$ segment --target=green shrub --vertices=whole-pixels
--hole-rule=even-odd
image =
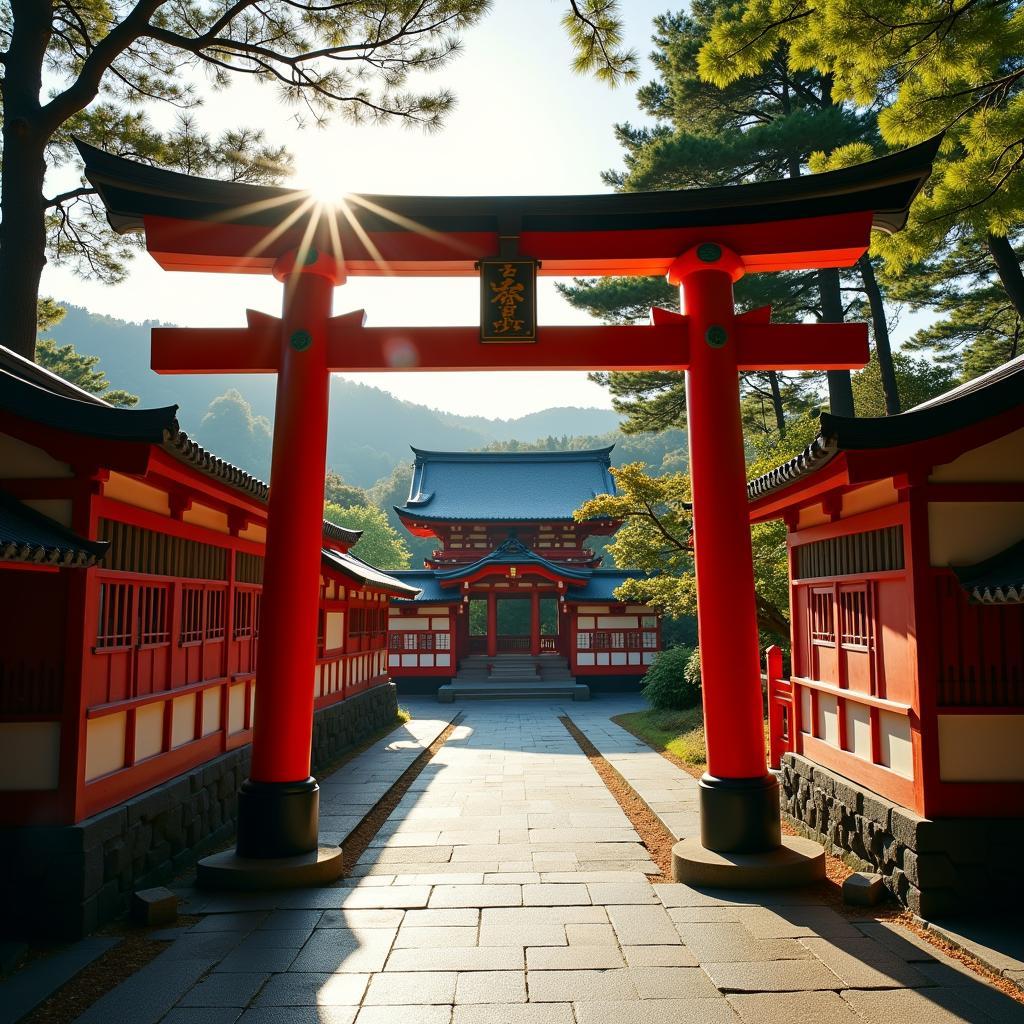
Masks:
[[[701,701],[699,658],[695,649],[684,646],[675,646],[659,652],[647,672],[642,692],[655,709],[680,710],[697,706]]]

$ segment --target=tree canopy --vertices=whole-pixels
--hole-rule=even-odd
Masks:
[[[341,506],[326,501],[323,516],[329,521],[349,529],[362,531],[363,535],[352,549],[353,553],[380,570],[410,568],[411,554],[402,536],[391,526],[382,510],[368,505],[357,505]]]
[[[912,206],[906,228],[891,237],[878,237],[873,245],[897,280],[921,263],[940,313],[947,314],[937,332],[919,335],[918,343],[947,355],[957,347],[964,352],[963,371],[969,377],[989,367],[1003,339],[1015,339],[1020,327],[1009,322],[1024,315],[1024,275],[1016,248],[1024,218],[1024,8],[1018,3],[968,0],[923,4],[914,0],[745,0],[721,5],[697,62],[700,75],[721,88],[729,88],[760,70],[782,46],[788,50],[790,66],[802,73],[812,70],[830,77],[834,97],[862,107],[878,106],[878,127],[882,143],[896,149],[945,133],[933,173]],[[957,309],[957,299],[946,293],[973,275],[978,286],[968,309]],[[857,147],[839,157],[847,163],[866,158],[866,150]],[[969,253],[971,271],[959,275],[957,264]],[[1005,293],[1002,310],[991,289],[997,284]],[[975,340],[985,352],[973,355]],[[1003,346],[1003,351],[1017,351],[1013,343]]]
[[[490,0],[205,0],[12,0],[0,5],[0,51],[3,161],[0,173],[0,297],[5,312],[5,342],[26,357],[34,354],[39,283],[46,259],[69,266],[83,276],[111,282],[122,280],[137,240],[112,235],[93,189],[81,178],[75,137],[119,155],[191,173],[264,184],[279,184],[292,170],[288,150],[256,128],[238,125],[214,137],[203,130],[194,116],[204,89],[222,89],[243,78],[266,86],[277,100],[293,109],[296,124],[321,124],[339,116],[354,122],[396,120],[431,131],[440,128],[456,99],[449,88],[420,89],[412,76],[442,70],[460,51],[460,34],[487,14]],[[575,49],[575,68],[614,85],[637,76],[637,55],[623,46],[618,0],[570,0],[562,22]],[[151,114],[163,105],[180,113],[169,129],[161,128]]]

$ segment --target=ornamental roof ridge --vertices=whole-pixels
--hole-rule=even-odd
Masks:
[[[579,450],[562,449],[551,451],[534,450],[512,451],[481,450],[477,451],[440,451],[420,449],[410,444],[410,450],[415,454],[417,462],[424,461],[478,462],[521,461],[555,461],[559,462],[572,461],[599,461],[610,465],[610,456],[616,444],[612,444],[600,448]]]
[[[438,580],[455,580],[471,574],[488,565],[499,564],[515,564],[524,563],[537,565],[556,575],[572,580],[583,581],[589,580],[595,570],[587,568],[575,569],[551,561],[527,546],[513,533],[495,549],[472,563],[445,570],[434,570],[435,576]]]

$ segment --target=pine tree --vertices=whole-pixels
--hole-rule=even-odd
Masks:
[[[937,314],[937,319],[911,337],[905,346],[909,351],[928,351],[957,378],[969,379],[1024,353],[1024,320],[1001,282],[985,237],[966,229],[954,233],[954,239],[930,259],[905,267],[899,275],[891,275],[893,295],[915,309],[927,308]]]
[[[362,536],[352,549],[352,553],[379,569],[406,569],[410,567],[411,553],[404,539],[389,523],[383,511],[375,507],[362,504],[343,506],[327,502],[324,508],[324,517],[329,521],[349,529],[362,531]]]
[[[830,79],[813,70],[796,73],[789,67],[787,49],[781,46],[758,69],[719,88],[710,85],[696,74],[697,57],[708,40],[720,4],[698,0],[691,14],[664,15],[656,19],[654,62],[660,76],[637,93],[642,111],[655,120],[654,128],[617,127],[617,137],[625,150],[623,171],[605,173],[605,182],[624,190],[702,187],[795,176],[806,172],[811,154],[822,148],[840,148],[859,140],[875,141],[873,114],[833,102]],[[848,311],[848,295],[837,272],[828,271],[749,276],[738,281],[736,293],[740,310],[771,303],[779,320],[813,317],[823,320],[842,320]],[[596,282],[577,281],[561,290],[572,303],[612,323],[640,319],[652,303],[678,309],[678,297],[666,284],[645,279],[608,279]],[[628,429],[651,429],[670,410],[679,426],[685,405],[680,375],[598,375],[597,379],[611,388],[616,407],[628,415]],[[787,393],[800,398],[796,408],[806,405],[798,383],[785,384],[776,373],[749,376],[745,388],[754,393],[758,410],[770,396],[775,428],[784,431]],[[832,408],[853,414],[847,373],[840,371],[829,375]],[[875,292],[880,307],[881,294],[870,268],[860,274],[860,288]]]
[[[86,391],[103,399],[113,405],[121,407],[133,407],[140,399],[126,390],[113,388],[104,371],[98,368],[100,357],[80,354],[71,343],[58,346],[52,339],[43,339],[38,344],[36,354],[38,364]],[[46,314],[50,327],[63,316],[63,310],[56,307]]]
[[[791,66],[830,75],[837,98],[866,106],[884,102],[878,120],[881,137],[888,146],[903,147],[946,133],[932,175],[912,206],[907,227],[895,236],[875,242],[874,249],[885,257],[891,274],[899,275],[916,263],[939,265],[967,242],[976,253],[987,252],[986,280],[997,279],[1018,316],[1024,315],[1024,275],[1013,237],[1024,221],[1024,8],[1018,3],[969,0],[922,4],[916,0],[823,0],[787,2],[749,0],[722,8],[698,60],[702,75],[722,87],[759,68],[781,46],[789,46]],[[975,304],[980,316],[959,314],[949,306],[951,337],[964,338],[999,314],[990,297],[979,295]],[[933,339],[940,345],[949,339],[941,329]],[[1008,339],[1016,333],[1000,328]]]

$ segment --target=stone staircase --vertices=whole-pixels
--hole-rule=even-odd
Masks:
[[[490,656],[474,655],[461,660],[457,673],[450,682],[441,686],[438,691],[438,701],[451,702],[458,698],[478,698],[543,697],[559,699],[589,700],[589,689],[586,685],[578,683],[569,670],[568,660],[562,656],[551,654],[536,656],[516,654]]]

